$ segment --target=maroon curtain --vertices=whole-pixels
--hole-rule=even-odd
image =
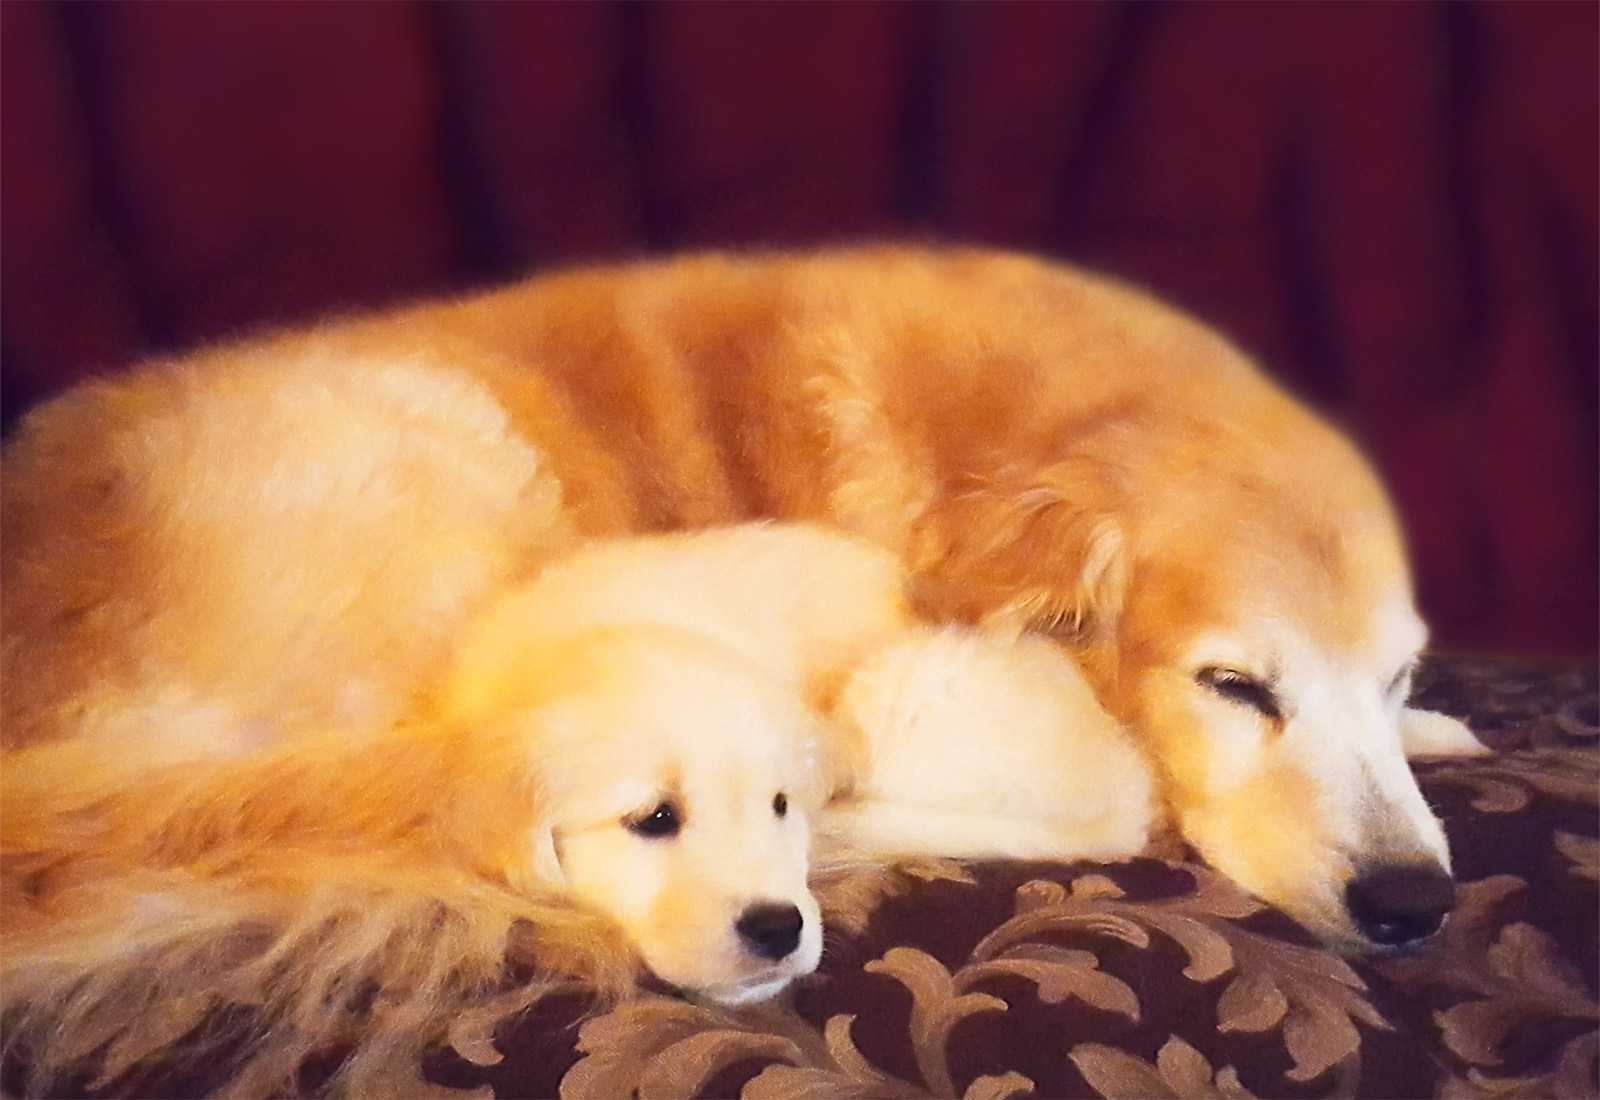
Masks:
[[[866,3],[704,4],[303,3],[54,5],[13,0],[0,5],[0,316],[6,418],[86,373],[251,326],[485,282],[561,261],[727,243],[799,243],[886,234],[999,243],[1091,263],[1146,284],[1216,323],[1359,436],[1389,478],[1411,531],[1424,606],[1444,648],[1593,653],[1597,647],[1597,251],[1600,5],[1538,2],[1229,4]]]

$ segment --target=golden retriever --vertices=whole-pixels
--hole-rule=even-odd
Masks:
[[[752,525],[602,544],[578,551],[495,603],[464,632],[450,672],[414,717],[383,733],[301,733],[249,748],[228,740],[181,763],[130,762],[82,738],[9,751],[0,817],[0,883],[7,928],[0,964],[10,1042],[21,1036],[36,1073],[92,1066],[105,1082],[146,1054],[163,1055],[227,1005],[257,1005],[259,1034],[292,1036],[249,1048],[237,1092],[282,1088],[302,1059],[343,1040],[356,1045],[344,1081],[370,1087],[376,1058],[439,1041],[464,1004],[509,1014],[541,991],[506,989],[504,954],[614,990],[626,987],[632,950],[656,977],[697,995],[732,1004],[767,997],[816,967],[822,954],[821,907],[807,885],[814,867],[906,856],[1124,857],[1141,851],[1155,822],[1154,777],[1141,751],[1101,710],[1069,659],[1049,642],[920,627],[906,614],[898,561],[886,551],[819,528]],[[97,1066],[94,1048],[110,1041],[113,1053]]]
[[[203,350],[73,391],[32,412],[6,447],[0,490],[0,736],[8,751],[75,741],[87,755],[134,769],[254,751],[307,731],[340,731],[353,742],[407,720],[418,685],[436,682],[459,632],[493,598],[586,538],[767,518],[819,520],[887,548],[909,573],[913,607],[926,620],[1048,638],[1082,670],[1102,708],[1146,750],[1177,828],[1213,864],[1340,947],[1408,945],[1436,931],[1452,901],[1445,840],[1408,771],[1403,751],[1473,751],[1477,744],[1459,723],[1406,707],[1411,670],[1423,641],[1396,519],[1377,479],[1351,444],[1280,391],[1217,334],[1138,292],[1071,268],[990,252],[877,247],[792,255],[706,255],[549,275],[502,291]]]
[[[1100,708],[1070,660],[1042,639],[995,638],[969,629],[920,627],[906,614],[899,563],[887,551],[818,527],[784,524],[713,528],[695,534],[620,540],[577,551],[494,605],[465,635],[438,719],[448,729],[480,731],[514,727],[512,739],[535,747],[543,817],[528,892],[554,888],[617,919],[655,975],[718,1000],[737,1002],[766,996],[817,965],[821,945],[818,906],[805,887],[812,864],[806,840],[815,834],[818,864],[921,856],[1046,858],[1127,857],[1144,849],[1157,822],[1153,774],[1139,748]],[[593,654],[584,676],[563,672],[558,703],[528,669],[564,667],[549,658],[579,643]],[[603,669],[603,687],[586,686]]]

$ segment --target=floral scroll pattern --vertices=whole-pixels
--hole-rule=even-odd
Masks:
[[[1567,670],[1559,699],[1545,700],[1533,678],[1461,675],[1443,690],[1472,698],[1475,709],[1500,720],[1475,722],[1489,743],[1514,751],[1496,757],[1435,764],[1424,775],[1425,788],[1470,799],[1474,836],[1493,849],[1495,834],[1517,839],[1501,843],[1504,870],[1467,881],[1459,891],[1457,908],[1435,953],[1377,963],[1374,969],[1403,992],[1443,1004],[1433,1012],[1445,1074],[1438,1092],[1447,1097],[1579,1097],[1600,1095],[1600,1002],[1596,991],[1600,849],[1594,826],[1600,810],[1600,754],[1597,749],[1596,697],[1592,671]],[[1537,1072],[1514,1073],[1513,1060],[1524,1060],[1536,1051],[1542,1064]]]
[[[861,969],[895,984],[910,1065],[892,1055],[877,1062],[855,1035],[856,1013],[838,1011],[814,1023],[800,1005],[743,1015],[664,998],[635,1001],[583,1025],[577,1046],[584,1056],[563,1079],[561,1094],[569,1100],[692,1095],[732,1066],[766,1064],[743,1082],[741,1095],[753,1099],[806,1096],[991,1097],[1038,1095],[1042,1082],[1074,1065],[1084,1081],[1107,1095],[1250,1096],[1234,1066],[1212,1067],[1189,1040],[1173,1033],[1161,1036],[1150,1063],[1105,1042],[1074,1042],[1072,1021],[1082,1013],[1136,1027],[1146,1015],[1141,995],[1127,978],[1103,967],[1093,945],[1110,942],[1132,952],[1149,952],[1157,939],[1165,938],[1182,970],[1164,979],[1216,990],[1212,1019],[1196,1031],[1271,1036],[1289,1059],[1289,1081],[1332,1080],[1334,1092],[1348,1092],[1359,1071],[1361,1029],[1388,1026],[1364,996],[1364,982],[1347,964],[1306,943],[1286,941],[1238,922],[1259,912],[1260,905],[1203,868],[1166,865],[1188,889],[1136,902],[1106,874],[1088,873],[1063,881],[1026,876],[1014,889],[1014,912],[953,967],[919,947],[895,945]],[[1037,1013],[1050,1007],[1065,1008],[1051,1022],[1043,1056],[997,1073],[961,1072],[958,1030],[975,1018]]]

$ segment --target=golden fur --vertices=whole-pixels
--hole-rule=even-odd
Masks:
[[[494,988],[507,931],[531,920],[541,961],[616,983],[627,973],[613,924],[508,879],[499,854],[537,799],[493,742],[462,741],[416,697],[445,678],[457,638],[495,599],[591,538],[768,518],[817,520],[885,548],[907,573],[911,603],[923,619],[1025,638],[996,675],[1069,656],[1107,715],[1148,754],[1171,819],[1209,861],[1339,945],[1367,947],[1372,921],[1354,916],[1346,894],[1373,868],[1448,868],[1444,838],[1405,767],[1402,746],[1465,752],[1475,744],[1460,725],[1404,708],[1411,665],[1423,641],[1395,517],[1376,478],[1348,442],[1287,397],[1215,333],[1136,292],[1082,272],[995,253],[875,248],[790,256],[708,256],[558,274],[490,294],[208,349],[70,392],[30,414],[6,448],[0,488],[0,723],[8,1021],[42,1008],[63,964],[92,975],[110,948],[82,889],[107,872],[130,889],[145,871],[196,857],[234,825],[218,812],[187,850],[166,833],[173,791],[204,789],[206,805],[235,805],[232,786],[305,792],[273,806],[259,842],[331,813],[341,834],[372,840],[327,854],[349,891],[312,890],[319,919],[354,921],[367,954],[330,961],[306,946],[317,938],[287,917],[265,937],[197,927],[186,951],[211,952],[241,973],[286,954],[312,970],[283,988],[312,1034],[331,1034],[317,981],[341,973],[398,975],[406,989]],[[310,877],[291,843],[282,868],[269,859],[216,897],[217,929]],[[399,729],[417,770],[370,769],[358,758]],[[464,965],[441,972],[421,940],[454,927]],[[81,945],[58,957],[12,930],[37,927]],[[824,706],[849,696],[836,671],[811,688]],[[449,776],[449,793],[409,788],[407,774]],[[199,1015],[209,995],[186,986],[164,991]],[[963,664],[946,638],[919,661]],[[93,995],[84,993],[76,1036],[92,1035]]]

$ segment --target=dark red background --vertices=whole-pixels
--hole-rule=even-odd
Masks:
[[[300,3],[53,5],[0,2],[0,310],[6,416],[90,371],[246,327],[500,279],[550,263],[722,243],[797,243],[885,233],[992,242],[1082,260],[1144,283],[1213,321],[1358,435],[1389,478],[1412,532],[1423,602],[1443,648],[1592,654],[1597,646],[1597,241],[1600,6],[1590,2],[1057,4],[957,3],[698,4]]]

